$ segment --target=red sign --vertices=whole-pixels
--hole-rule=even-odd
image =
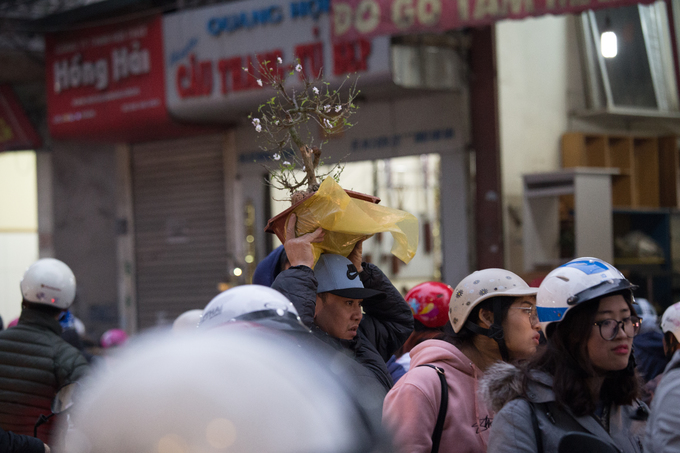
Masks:
[[[121,142],[149,139],[155,136],[167,136],[169,131],[177,128],[169,118],[165,104],[165,92],[161,16],[147,20],[47,35],[46,40],[46,69],[49,130],[52,136],[57,139],[96,140],[107,140]]]
[[[0,152],[12,150],[27,150],[39,148],[41,145],[41,139],[27,118],[21,106],[12,89],[6,85],[0,85]]]
[[[354,40],[377,35],[391,35],[426,32],[439,32],[459,28],[489,24],[502,19],[516,19],[547,14],[578,13],[588,9],[609,8],[638,3],[652,3],[652,0],[637,1],[633,0],[332,0],[332,35],[334,41]]]

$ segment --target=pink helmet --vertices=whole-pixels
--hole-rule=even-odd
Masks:
[[[128,337],[125,331],[121,329],[114,328],[106,331],[102,335],[100,339],[100,343],[103,348],[108,348],[114,346],[118,346],[122,345],[126,342]]]

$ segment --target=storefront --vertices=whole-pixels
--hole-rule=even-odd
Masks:
[[[263,60],[280,60],[287,71],[299,62],[309,76],[323,70],[323,78],[335,87],[355,72],[361,92],[356,126],[324,144],[323,151],[329,164],[348,163],[341,180],[344,187],[380,196],[386,205],[410,211],[420,219],[421,242],[416,258],[406,267],[393,260],[388,253],[392,238],[380,236],[367,241],[365,255],[384,269],[402,290],[422,280],[439,279],[453,285],[474,266],[503,265],[502,255],[521,256],[502,242],[502,220],[509,196],[501,190],[501,169],[492,44],[484,53],[457,40],[455,33],[442,33],[456,27],[490,23],[501,18],[580,11],[605,5],[600,2],[461,2],[365,0],[333,2],[333,15],[327,0],[272,2],[249,0],[183,11],[134,23],[56,35],[47,40],[49,127],[55,140],[55,247],[59,256],[76,263],[76,274],[83,275],[85,317],[105,325],[118,322],[131,331],[169,322],[185,309],[200,308],[223,287],[248,282],[255,265],[277,244],[262,230],[268,218],[286,206],[271,200],[287,197],[274,192],[264,181],[272,154],[261,151],[257,133],[246,117],[272,95],[244,70]],[[434,33],[425,39],[389,38],[387,34]],[[471,67],[466,67],[464,52],[471,51]],[[469,69],[478,76],[473,81],[465,77]],[[540,160],[522,150],[526,159]],[[319,142],[320,130],[310,131]],[[630,2],[607,2],[606,7]],[[486,264],[479,256],[493,256]]]
[[[415,213],[422,223],[420,250],[409,266],[400,265],[389,256],[391,237],[374,238],[365,246],[367,257],[384,269],[405,289],[422,280],[439,279],[453,284],[468,271],[468,166],[466,148],[468,137],[466,90],[459,59],[447,59],[448,86],[437,90],[407,90],[392,82],[394,53],[388,36],[332,43],[329,2],[269,2],[255,1],[232,3],[180,12],[129,24],[53,35],[47,41],[49,124],[54,141],[55,174],[74,164],[69,177],[56,180],[54,236],[59,257],[74,264],[75,275],[84,275],[79,315],[91,323],[112,324],[117,310],[121,326],[132,331],[170,322],[183,311],[202,307],[225,286],[248,282],[256,263],[276,245],[263,229],[267,219],[284,207],[271,201],[270,187],[263,182],[271,155],[264,153],[246,116],[272,95],[242,70],[260,60],[281,58],[286,68],[299,62],[307,74],[319,74],[335,88],[356,72],[361,93],[355,126],[322,146],[328,164],[349,162],[341,183],[350,188],[379,195],[385,204]],[[78,193],[79,204],[59,194]]]

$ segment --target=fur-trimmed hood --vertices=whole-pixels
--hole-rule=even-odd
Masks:
[[[554,395],[552,391],[552,377],[545,373],[535,371],[531,372],[531,377],[528,383],[528,391],[524,389],[523,382],[524,374],[515,366],[505,362],[498,362],[486,370],[479,383],[479,390],[480,398],[495,412],[499,412],[505,404],[517,398],[521,397],[534,402],[554,401]]]
[[[508,402],[519,397],[524,395],[522,388],[522,375],[519,369],[513,365],[505,362],[498,362],[486,370],[479,383],[479,393],[481,398],[493,412],[498,412]]]

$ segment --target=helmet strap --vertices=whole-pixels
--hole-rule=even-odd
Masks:
[[[464,324],[466,328],[477,334],[486,336],[496,341],[503,361],[508,362],[510,361],[509,356],[509,352],[506,345],[504,337],[504,331],[501,324],[502,320],[502,309],[500,300],[493,300],[493,309],[494,321],[488,329],[482,327],[475,323],[468,320]]]

